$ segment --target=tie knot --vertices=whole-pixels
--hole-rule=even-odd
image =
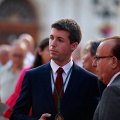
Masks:
[[[64,70],[62,69],[64,68],[59,67],[61,68],[58,68],[57,72],[58,74],[62,74]]]

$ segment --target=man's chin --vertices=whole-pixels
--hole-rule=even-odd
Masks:
[[[51,56],[49,57],[53,60],[57,60],[57,57],[55,56]]]

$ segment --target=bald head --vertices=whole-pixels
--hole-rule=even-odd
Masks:
[[[35,45],[33,37],[29,34],[25,33],[23,34],[21,34],[18,39],[21,41],[25,42],[27,46],[29,51],[32,53],[34,52],[34,49]]]

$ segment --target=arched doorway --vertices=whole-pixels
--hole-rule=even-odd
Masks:
[[[39,26],[38,25],[36,13],[34,6],[29,2],[31,1],[25,0],[3,0],[1,4],[0,5],[0,44],[3,43],[8,43],[8,44],[13,40],[17,38],[20,34],[24,33],[28,33],[32,35],[35,41],[35,43],[37,43],[38,37]]]

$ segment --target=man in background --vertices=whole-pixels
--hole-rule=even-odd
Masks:
[[[2,44],[1,46],[0,44],[0,72],[3,68],[4,69],[11,65],[10,56],[10,50],[11,46],[6,44]]]
[[[22,42],[20,42],[16,40],[11,46],[10,53],[10,59],[12,63],[9,67],[6,68],[8,69],[3,70],[1,75],[0,78],[0,98],[1,102],[5,103],[5,102],[8,98],[13,92],[17,81],[18,76],[21,70],[25,65],[24,63],[24,59],[26,55],[27,49],[26,44]]]
[[[25,58],[25,62],[30,66],[34,64],[33,63],[35,58],[34,54],[35,52],[35,45],[33,37],[29,34],[25,33],[24,33],[20,35],[18,39],[20,40],[18,41],[26,42],[24,43],[28,46],[27,47],[28,50]]]

